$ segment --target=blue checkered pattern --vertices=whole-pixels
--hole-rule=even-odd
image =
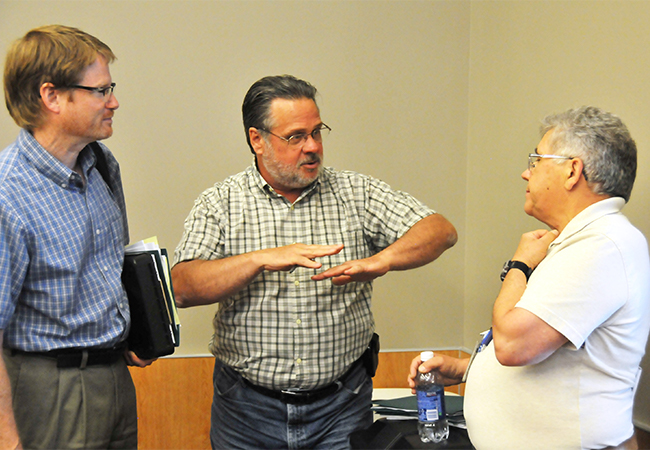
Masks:
[[[298,388],[311,389],[328,384],[337,379],[364,351],[371,338],[375,326],[371,311],[372,283],[350,283],[344,286],[334,286],[330,280],[315,282],[310,277],[314,274],[347,261],[369,257],[390,245],[422,218],[435,212],[407,194],[394,190],[379,180],[352,172],[326,168],[317,180],[292,204],[272,190],[253,165],[243,172],[217,184],[199,197],[185,222],[185,233],[175,253],[175,262],[198,259],[211,260],[294,243],[313,244],[345,244],[340,254],[319,258],[324,268],[317,270],[299,267],[293,272],[263,272],[247,287],[220,304],[214,320],[215,333],[211,349],[216,356],[255,384],[272,389]]]
[[[17,140],[0,154],[0,329],[4,330],[4,345],[26,351],[45,351],[58,348],[99,346],[108,347],[125,339],[130,321],[128,301],[121,282],[124,247],[128,242],[126,211],[118,163],[108,149],[102,146],[106,155],[112,182],[112,193],[94,166],[95,158],[88,146],[80,154],[78,160],[87,182],[43,149],[29,132],[22,130]]]

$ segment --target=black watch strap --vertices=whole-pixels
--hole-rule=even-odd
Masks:
[[[504,264],[503,269],[500,276],[501,281],[504,280],[509,270],[514,269],[519,269],[525,274],[527,282],[533,270],[529,266],[524,263],[520,261],[514,261],[510,260]]]

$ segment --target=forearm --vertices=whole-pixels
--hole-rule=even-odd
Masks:
[[[202,260],[197,260],[182,262],[172,268],[172,281],[176,303],[180,307],[187,307],[211,304],[219,302],[238,292],[252,282],[264,269],[257,263],[253,254],[248,253],[222,259],[206,261]]]
[[[342,250],[343,245],[320,245],[292,244],[287,246],[259,250],[248,253],[211,261],[197,260],[178,263],[172,270],[172,279],[176,302],[179,307],[186,307],[211,304],[224,300],[246,287],[263,271],[287,271],[296,266],[318,269],[323,265],[317,259],[338,253]]]
[[[5,449],[15,449],[22,448],[16,425],[12,404],[12,396],[10,382],[2,356],[0,354],[0,448]],[[0,349],[2,346],[2,331],[0,331]]]
[[[518,311],[515,311],[515,306],[522,296],[526,288],[526,278],[523,272],[515,269],[509,271],[502,284],[501,289],[494,303],[492,315],[492,324],[493,340],[498,358],[510,360],[525,347],[526,330],[522,328],[523,323],[517,320],[517,315]]]
[[[443,252],[453,246],[457,241],[457,233],[453,225],[440,214],[432,214],[420,220],[398,240],[375,256],[385,261],[391,271],[398,270],[406,270],[422,266],[437,259]]]
[[[567,342],[566,337],[528,310],[516,306],[527,288],[526,277],[520,270],[509,270],[493,308],[492,327],[496,357],[503,366],[524,366],[538,363],[546,359]]]

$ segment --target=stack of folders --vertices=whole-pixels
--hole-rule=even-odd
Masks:
[[[385,400],[373,400],[372,410],[380,417],[377,418],[384,418],[388,420],[417,420],[418,414],[417,397],[414,395],[404,397]],[[463,403],[464,397],[456,395],[451,395],[445,394],[445,400],[446,414],[449,425],[465,429],[466,427],[463,411]]]
[[[131,326],[128,338],[129,349],[142,359],[151,359],[171,354],[180,344],[180,323],[174,297],[167,251],[159,247],[157,238],[153,237],[126,247],[122,280],[128,296],[131,314]]]

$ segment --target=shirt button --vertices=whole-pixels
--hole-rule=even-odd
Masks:
[[[296,322],[296,324],[300,325],[301,323],[301,319],[297,319]]]
[[[97,235],[101,234],[101,230],[99,229],[97,229],[96,232]]]
[[[295,283],[294,284],[297,286],[301,283],[297,280],[293,282]]]
[[[300,365],[302,362],[301,358],[297,358],[296,360],[296,364]]]

